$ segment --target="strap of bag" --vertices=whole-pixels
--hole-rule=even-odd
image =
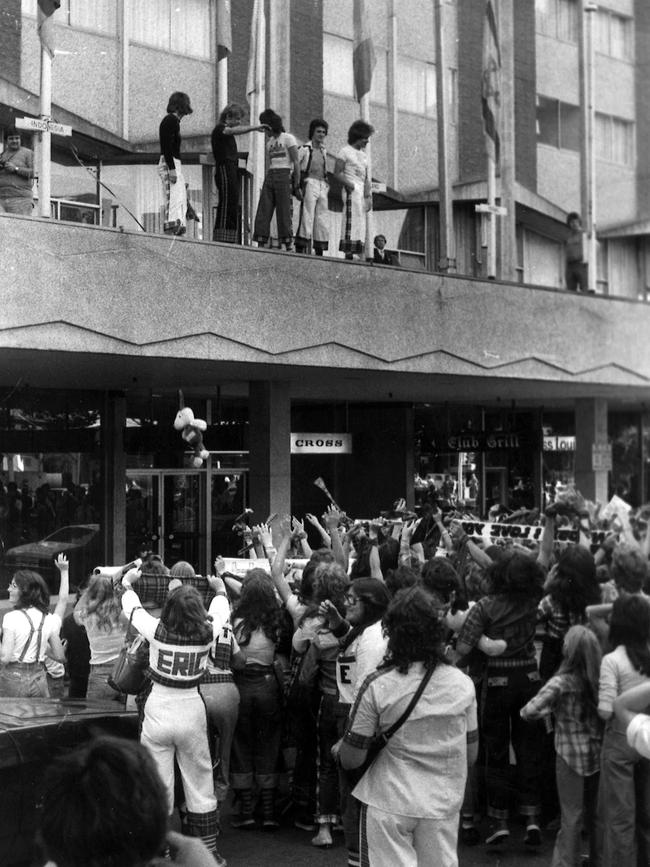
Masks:
[[[132,625],[133,616],[136,610],[144,608],[140,605],[133,608],[129,617],[129,621],[127,629],[125,635],[125,643],[128,647],[135,637],[136,637],[140,634],[136,629],[135,631]]]
[[[29,636],[19,657],[18,662],[23,662],[29,648],[33,636],[35,631],[32,620],[31,619],[25,610],[26,609],[19,609],[24,615],[28,621],[30,630]],[[40,639],[39,641],[39,650],[40,648]],[[42,629],[42,622],[41,624],[41,631]]]
[[[411,714],[418,702],[435,669],[435,665],[426,671],[419,686],[404,712],[396,722],[387,730],[379,735],[386,743],[395,733],[405,722]]]

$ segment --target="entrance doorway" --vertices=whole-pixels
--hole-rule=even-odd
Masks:
[[[126,560],[134,559],[142,550],[150,550],[160,555],[168,567],[181,560],[189,562],[200,575],[211,571],[214,558],[217,554],[236,556],[240,543],[239,538],[231,532],[234,519],[246,507],[247,493],[247,470],[215,470],[199,469],[195,470],[128,470],[126,482]]]

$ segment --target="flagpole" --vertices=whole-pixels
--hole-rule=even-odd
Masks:
[[[373,252],[374,224],[374,215],[372,207],[372,189],[369,202],[369,207],[366,212],[364,250],[364,258],[367,260],[372,258]],[[360,100],[360,115],[362,120],[370,125],[370,95],[368,91]],[[369,140],[365,150],[367,161],[367,175],[372,188],[372,158],[371,145]]]
[[[388,96],[387,102],[388,116],[388,183],[394,189],[398,189],[398,114],[395,96],[396,90],[397,70],[398,32],[398,21],[395,9],[395,0],[389,0],[388,35],[388,65],[387,74]]]
[[[250,124],[258,123],[259,114],[265,109],[266,91],[265,73],[266,63],[266,25],[264,7],[264,0],[255,0],[253,8],[253,19],[251,25],[251,42],[249,52],[249,66],[247,80],[247,92],[250,109]],[[254,221],[265,172],[265,162],[266,140],[260,136],[254,135],[250,147],[248,164],[253,176],[251,188],[251,208],[250,221]]]
[[[596,226],[596,171],[595,148],[595,39],[594,29],[595,25],[594,14],[598,8],[596,2],[586,2],[584,6],[585,18],[586,103],[585,108],[587,123],[587,211],[585,215],[588,241],[587,248],[587,258],[588,288],[592,291],[597,291],[597,249]]]
[[[436,55],[436,84],[437,120],[439,209],[440,221],[440,251],[438,269],[444,272],[456,272],[456,256],[453,227],[453,203],[448,160],[449,156],[448,139],[448,108],[447,69],[445,35],[447,30],[445,19],[445,5],[439,0],[434,3],[434,20]]]
[[[48,128],[39,134],[40,142],[40,157],[38,190],[39,200],[39,215],[48,219],[51,215],[51,133]],[[52,58],[45,46],[41,45],[40,98],[40,120],[51,120],[52,66]]]
[[[488,153],[487,160],[487,201],[489,210],[487,216],[488,228],[487,251],[487,275],[488,279],[496,279],[496,214],[494,209],[496,204],[496,166],[495,159]]]

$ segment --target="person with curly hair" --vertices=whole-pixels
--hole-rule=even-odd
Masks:
[[[529,555],[517,552],[509,554],[488,567],[485,579],[490,591],[471,608],[458,635],[456,650],[461,660],[470,654],[484,634],[493,639],[503,639],[507,647],[499,657],[488,657],[481,685],[482,734],[486,757],[486,775],[488,814],[494,823],[486,840],[487,846],[497,846],[507,841],[510,835],[508,820],[513,783],[518,795],[519,810],[526,822],[525,844],[532,847],[541,844],[540,819],[539,733],[535,725],[526,725],[520,717],[520,710],[536,693],[540,684],[534,645],[537,619],[537,607],[543,593],[544,572],[541,566]],[[511,781],[510,745],[516,756],[516,779]]]
[[[546,682],[556,671],[562,659],[562,645],[564,637],[570,627],[587,622],[586,607],[600,602],[600,586],[597,580],[594,558],[588,549],[579,545],[571,545],[561,552],[555,565],[551,570],[545,586],[547,593],[540,601],[538,607],[538,622],[544,624],[545,630],[540,661],[540,674],[542,682]]]
[[[457,842],[459,818],[468,766],[476,762],[478,741],[476,699],[471,679],[446,661],[443,642],[444,627],[435,599],[423,587],[415,586],[399,591],[391,602],[383,621],[388,637],[386,663],[366,679],[354,704],[339,753],[341,765],[348,770],[363,765],[373,739],[400,719],[424,678],[430,677],[417,703],[408,717],[395,732],[355,787],[352,794],[361,802],[360,831],[360,863],[380,867],[393,867],[398,864],[439,865],[458,867]]]
[[[274,666],[281,630],[281,613],[270,576],[263,569],[253,568],[247,574],[241,587],[241,594],[232,614],[233,633],[243,656],[244,667],[234,672],[240,695],[239,714],[233,740],[231,758],[231,783],[239,802],[239,811],[230,822],[234,828],[249,829],[256,827],[253,812],[253,784],[259,788],[262,805],[262,826],[264,830],[274,831],[278,826],[275,814],[275,793],[278,783],[278,764],[281,746],[282,690]]]
[[[121,699],[120,695],[107,682],[112,673],[124,642],[127,628],[127,622],[122,612],[121,602],[114,588],[112,579],[106,575],[98,574],[91,577],[74,610],[73,616],[76,623],[85,628],[91,652],[90,667],[86,697],[101,699]]]
[[[355,255],[363,257],[366,233],[366,212],[371,206],[371,183],[368,171],[368,160],[365,150],[374,131],[373,126],[362,120],[357,120],[348,129],[348,143],[338,153],[335,164],[334,175],[344,188],[343,228],[339,248],[345,255],[346,259],[352,260]]]
[[[8,589],[9,599],[14,609],[5,615],[2,624],[2,636],[0,650],[0,697],[48,697],[49,693],[44,663],[46,655],[61,663],[65,661],[65,653],[60,637],[61,628],[69,593],[69,565],[65,556],[60,554],[55,561],[61,576],[59,598],[54,613],[49,613],[50,598],[46,583],[40,575],[30,570],[20,570],[15,573]]]
[[[208,735],[206,709],[198,688],[206,670],[208,656],[214,641],[219,635],[230,614],[224,583],[218,576],[207,579],[216,594],[207,612],[200,594],[194,587],[184,585],[171,590],[157,619],[143,608],[133,586],[141,578],[138,569],[132,569],[121,579],[125,591],[122,597],[122,609],[134,627],[149,643],[148,687],[142,692],[140,709],[142,718],[140,740],[151,752],[166,790],[168,815],[173,815],[175,799],[175,764],[179,767],[185,803],[180,807],[181,827],[186,836],[200,837],[212,853],[218,865],[225,867],[225,861],[217,852],[218,819]]]
[[[627,742],[625,726],[614,715],[614,702],[619,695],[631,688],[650,682],[650,600],[639,595],[624,595],[613,603],[609,634],[610,645],[616,649],[604,656],[601,664],[598,699],[598,713],[607,723],[603,742],[599,796],[599,819],[603,833],[601,863],[603,867],[618,865],[647,865],[650,861],[650,760],[641,757]]]

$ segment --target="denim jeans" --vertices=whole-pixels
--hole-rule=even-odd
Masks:
[[[229,782],[231,749],[239,712],[240,696],[236,685],[230,681],[222,683],[201,683],[200,690],[207,710],[210,733],[211,737],[217,736],[218,746],[215,758],[220,759],[215,782],[215,789],[218,801],[223,802],[226,798]]]
[[[9,663],[0,670],[0,697],[49,697],[49,692],[45,669],[42,663]]]
[[[646,867],[650,862],[650,760],[642,758],[628,743],[624,731],[618,730],[615,723],[610,723],[605,733],[602,750],[600,784],[598,796],[598,820],[603,835],[602,848],[602,867]]]
[[[556,778],[561,810],[561,827],[556,838],[551,867],[572,867],[580,863],[581,847],[581,832],[584,827],[589,839],[590,859],[590,867],[597,867],[598,849],[596,845],[596,809],[599,773],[585,777],[574,772],[561,757],[556,756]]]
[[[260,789],[272,789],[278,786],[278,768],[282,731],[282,699],[280,687],[272,667],[247,666],[248,670],[237,674],[235,679],[240,693],[239,715],[233,741],[231,757],[231,783],[234,789],[251,789],[255,780]]]
[[[515,798],[520,812],[524,816],[535,817],[539,814],[540,791],[539,756],[540,728],[538,724],[526,722],[520,718],[520,709],[537,693],[539,686],[539,675],[535,661],[524,666],[512,667],[489,666],[483,688],[482,727],[485,749],[488,814],[494,818],[507,819],[510,804]],[[514,775],[510,766],[510,747],[511,743],[516,757],[516,767]]]
[[[339,815],[338,768],[331,754],[331,749],[338,739],[337,713],[338,699],[336,695],[322,694],[318,716],[318,779],[317,802],[317,820],[322,823],[327,822],[334,823]]]

